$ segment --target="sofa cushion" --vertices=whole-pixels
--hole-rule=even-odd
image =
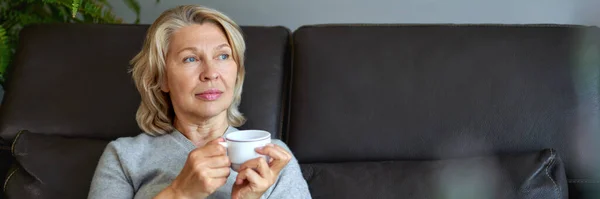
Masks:
[[[135,120],[135,114],[140,102],[139,96],[129,72],[129,62],[141,48],[148,25],[78,24],[48,24],[25,27],[21,32],[19,46],[13,67],[8,77],[5,96],[0,113],[0,136],[11,142],[17,132],[24,129],[46,134],[107,139],[136,135],[141,132]],[[244,85],[240,110],[247,118],[247,123],[240,129],[261,129],[269,131],[276,138],[280,136],[284,94],[287,94],[286,77],[290,70],[290,31],[283,27],[250,27],[241,27],[246,40],[247,48],[245,65],[247,73]]]
[[[313,198],[403,198],[407,199],[440,198],[462,199],[466,198],[509,199],[519,198],[524,199],[559,198],[566,199],[568,194],[567,183],[562,162],[553,149],[549,149],[538,152],[493,156],[488,156],[458,159],[423,161],[350,162],[346,163],[325,163],[305,164],[301,165],[303,173],[308,182]]]
[[[109,141],[80,138],[71,138],[53,135],[48,135],[33,133],[26,131],[21,131],[18,135],[13,145],[13,155],[20,166],[20,168],[10,174],[5,187],[6,195],[10,198],[28,199],[29,198],[87,198],[87,196],[93,175],[99,159],[105,147]]]

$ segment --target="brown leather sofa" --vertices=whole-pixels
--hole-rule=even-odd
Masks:
[[[600,30],[594,27],[545,25],[326,25],[304,26],[293,32],[283,27],[242,27],[247,43],[247,76],[240,110],[249,118],[241,129],[265,129],[287,142],[300,162],[313,198],[600,198],[600,55]],[[62,24],[30,26],[23,30],[13,69],[9,74],[5,97],[0,108],[0,137],[12,144],[11,152],[16,164],[6,174],[3,190],[6,198],[15,199],[41,198],[85,198],[98,159],[107,142],[122,136],[135,136],[141,132],[134,119],[139,100],[128,70],[128,62],[141,47],[147,25],[99,25]]]

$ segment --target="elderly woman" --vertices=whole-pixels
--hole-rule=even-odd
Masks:
[[[284,143],[278,140],[272,140],[272,144],[256,149],[257,153],[271,157],[269,163],[263,158],[252,159],[242,165],[239,173],[230,169],[231,163],[226,155],[226,150],[220,143],[224,134],[238,130],[234,127],[242,125],[245,119],[239,111],[244,74],[244,59],[245,43],[239,28],[230,18],[215,10],[199,6],[178,6],[164,12],[149,28],[142,51],[132,60],[132,75],[142,99],[135,119],[144,132],[136,137],[120,138],[111,142],[104,151],[95,172],[88,198],[294,198],[311,198],[308,187],[302,176],[298,163]]]

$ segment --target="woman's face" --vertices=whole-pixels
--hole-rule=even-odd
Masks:
[[[232,48],[228,42],[227,38],[219,26],[209,22],[201,25],[197,24],[185,26],[172,33],[168,50],[166,61],[166,83],[160,87],[165,92],[169,92],[175,113],[177,118],[181,119],[184,118],[190,122],[198,122],[207,120],[217,116],[222,116],[226,118],[226,111],[233,101],[233,97],[234,89],[237,77],[237,63],[233,60],[232,53]]]

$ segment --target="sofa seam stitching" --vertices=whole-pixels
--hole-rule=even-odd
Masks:
[[[19,170],[20,170],[20,168],[16,168],[15,170],[8,175],[4,183],[3,190],[3,191],[6,195],[6,191],[8,184],[8,183],[13,175]]]
[[[554,180],[549,174],[549,170],[548,172],[549,167],[553,166],[555,162],[554,150],[550,150],[551,154],[551,159],[550,163],[546,166],[545,171],[545,172],[547,176],[552,182],[554,184],[554,188],[556,192],[557,190],[557,197],[560,197],[560,193],[561,191],[560,189]]]
[[[23,130],[19,130],[19,131],[13,141],[11,147],[11,153],[13,156],[14,157],[16,156],[14,152],[15,151],[15,147],[16,143],[18,140],[20,136],[23,132]]]

